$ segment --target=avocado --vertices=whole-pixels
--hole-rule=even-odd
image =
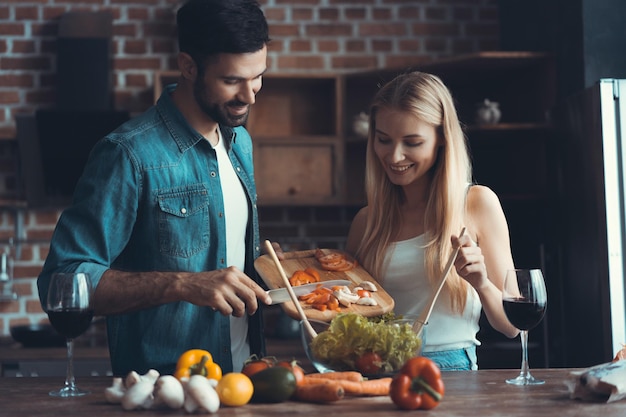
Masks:
[[[254,392],[251,401],[259,403],[276,403],[286,401],[295,393],[296,387],[296,379],[294,373],[286,367],[278,366],[274,366],[255,373],[250,378],[253,384]]]

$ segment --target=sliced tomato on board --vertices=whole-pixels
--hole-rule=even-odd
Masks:
[[[338,252],[324,253],[321,249],[316,249],[315,256],[318,261],[323,269],[328,271],[339,272],[347,271],[355,267],[357,264],[356,260],[349,260],[346,255]]]

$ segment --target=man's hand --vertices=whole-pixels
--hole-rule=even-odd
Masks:
[[[183,292],[185,300],[197,305],[209,306],[223,314],[241,317],[246,313],[250,315],[254,314],[258,308],[258,300],[268,305],[271,303],[271,298],[267,294],[264,289],[236,267],[231,267],[214,271],[190,274],[183,281]]]

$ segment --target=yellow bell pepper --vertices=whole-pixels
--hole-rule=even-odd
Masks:
[[[208,351],[200,349],[192,349],[183,353],[178,359],[174,375],[177,379],[188,378],[192,375],[200,374],[210,379],[220,380],[222,377],[222,371],[220,366],[213,362],[212,356]]]

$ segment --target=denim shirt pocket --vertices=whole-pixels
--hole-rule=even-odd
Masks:
[[[207,189],[201,184],[171,189],[159,190],[157,196],[159,211],[158,215],[159,231],[159,247],[162,254],[187,258],[208,247],[210,235],[209,230],[209,195]]]

